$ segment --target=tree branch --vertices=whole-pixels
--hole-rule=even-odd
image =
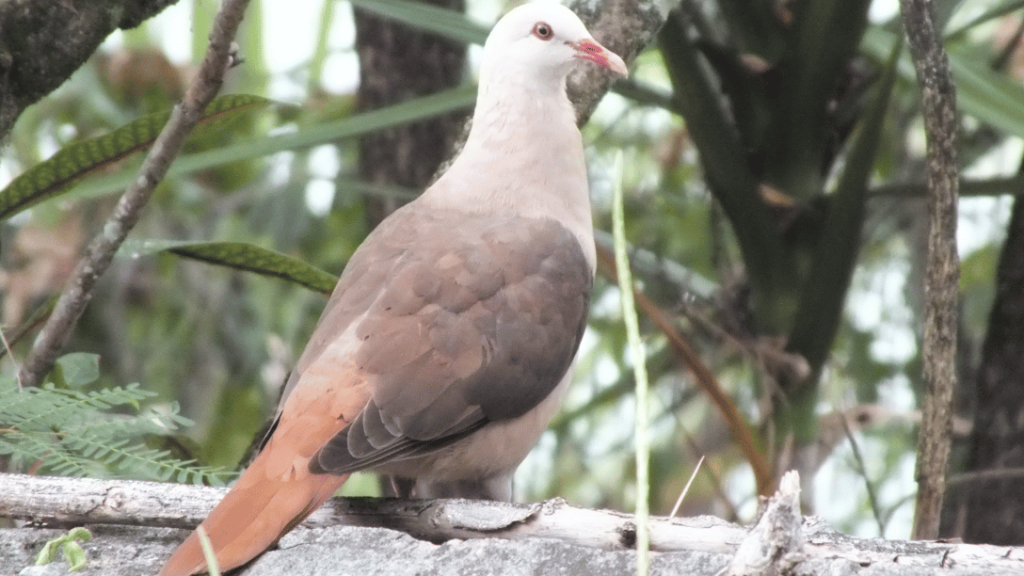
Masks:
[[[596,574],[616,576],[635,573],[633,515],[576,508],[557,500],[527,505],[459,500],[417,500],[338,498],[332,500],[244,571],[248,574],[428,574]],[[710,517],[652,519],[653,573],[699,576],[797,574],[964,576],[975,574],[1017,574],[1024,565],[1024,549],[939,542],[912,542],[854,538],[835,533],[818,519],[799,516],[798,480],[792,476],[772,498],[751,530]],[[62,478],[0,474],[0,515],[65,525],[88,525],[94,540],[86,546],[89,560],[83,574],[138,576],[157,572],[160,563],[180,541],[181,535],[162,528],[128,528],[114,524],[195,527],[224,495],[224,489],[162,483]],[[53,530],[0,530],[0,566],[0,574],[17,573],[32,560],[31,552],[56,535]]]
[[[932,19],[932,2],[928,0],[901,0],[901,12],[922,95],[922,109],[927,137],[929,234],[925,288],[925,320],[923,340],[923,379],[925,387],[916,476],[919,488],[915,512],[914,539],[929,539],[938,537],[940,511],[945,491],[952,430],[952,401],[956,380],[957,308],[959,261],[956,246],[956,229],[958,186],[957,157],[955,143],[957,124],[954,87],[947,58]]]
[[[114,30],[133,28],[178,0],[90,0],[82,2],[25,0],[5,0],[0,3],[0,142],[5,141],[16,120],[27,107],[58,87],[89,58],[104,39]]]
[[[603,0],[599,2],[576,0],[568,4],[580,17],[596,40],[628,62],[632,62],[640,51],[652,42],[668,16],[659,7],[659,3],[646,0]],[[613,75],[597,67],[589,66],[577,69],[568,80],[567,89],[570,99],[576,107],[578,124],[585,124],[614,79]]]
[[[632,514],[576,508],[559,499],[537,504],[517,504],[463,500],[418,500],[363,498],[334,498],[303,521],[302,527],[357,526],[399,530],[422,540],[438,543],[454,539],[472,539],[496,537],[514,540],[539,537],[557,539],[592,548],[627,549],[634,545],[635,529]],[[18,474],[0,474],[0,518],[20,518],[53,525],[114,524],[195,529],[226,494],[227,489],[167,483],[47,477]],[[690,520],[659,518],[653,521],[652,551],[698,550],[730,553],[744,536],[744,528],[712,518]]]
[[[138,220],[142,210],[167,171],[202,112],[220,89],[224,74],[229,66],[231,46],[249,0],[225,0],[215,19],[208,49],[199,71],[182,100],[174,109],[168,122],[153,145],[135,179],[122,196],[103,229],[91,242],[57,303],[51,316],[41,331],[18,377],[23,386],[36,386],[51,368],[57,355],[67,342],[74,327],[91,298],[97,281],[107,269],[115,253]]]

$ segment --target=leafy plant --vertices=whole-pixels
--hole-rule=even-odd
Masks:
[[[67,563],[69,572],[75,572],[85,567],[87,558],[84,551],[78,542],[81,541],[86,542],[91,541],[92,535],[87,529],[80,527],[72,528],[67,534],[47,542],[37,555],[36,562],[37,566],[49,564],[55,560],[58,550],[62,552],[64,558]]]
[[[47,160],[22,173],[0,192],[0,218],[7,218],[46,199],[68,191],[79,180],[137,152],[148,149],[154,142],[170,116],[170,110],[145,116],[104,135],[71,144],[63,148]],[[266,107],[271,101],[257,96],[235,94],[223,96],[214,100],[206,110],[196,130],[192,136],[192,140],[221,129],[247,112]]]
[[[149,447],[147,440],[172,433],[181,426],[192,425],[191,421],[179,415],[177,404],[173,403],[165,413],[154,411],[132,414],[118,413],[128,408],[138,411],[140,401],[156,395],[135,384],[89,392],[81,388],[94,382],[98,374],[98,356],[75,354],[62,357],[54,374],[61,384],[50,382],[39,388],[21,388],[13,377],[0,377],[0,454],[9,457],[14,468],[61,475],[101,477],[112,475],[144,479],[223,485],[229,474],[215,468],[195,465],[193,460],[180,460],[169,450]]]

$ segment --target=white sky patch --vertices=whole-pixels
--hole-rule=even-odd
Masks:
[[[316,216],[323,217],[328,215],[332,206],[336,190],[335,184],[332,181],[320,178],[314,178],[307,183],[305,191],[305,199],[308,209]]]
[[[287,0],[289,1],[260,2],[263,13],[263,26],[264,56],[268,70],[272,74],[294,70],[306,64],[314,54],[323,6],[323,0]],[[340,10],[335,10],[335,21],[339,21]]]
[[[329,55],[325,61],[321,85],[325,91],[335,94],[345,94],[354,93],[359,87],[359,64],[357,54],[351,50],[346,51],[334,52]]]
[[[899,12],[899,4],[897,0],[874,0],[870,6],[868,16],[870,21],[874,23],[882,23],[887,22],[898,16]]]
[[[280,152],[268,157],[268,166],[269,168],[267,178],[269,185],[278,187],[283,186],[289,181],[290,171],[294,153],[286,151],[287,152]]]
[[[985,197],[961,198],[958,209],[957,246],[961,259],[965,258],[976,251],[994,243],[1001,244],[1006,235],[1006,231],[1012,207],[1013,198],[1009,196]]]
[[[306,187],[305,198],[307,206],[314,215],[321,217],[328,215],[332,207],[337,190],[333,180],[337,175],[341,164],[337,149],[331,145],[323,145],[315,148],[310,152],[307,162],[307,168],[312,178]]]
[[[168,7],[155,17],[145,22],[150,36],[161,49],[170,61],[179,65],[188,63],[192,61],[191,44],[193,34],[208,35],[209,30],[195,31],[193,25],[193,2],[179,2]],[[101,47],[105,49],[114,49],[124,45],[124,35],[119,29],[109,36]],[[195,10],[208,12],[212,15],[216,13],[218,6],[215,2],[195,0]]]
[[[879,403],[895,412],[903,414],[909,414],[917,407],[916,398],[911,388],[911,383],[908,377],[903,374],[898,374],[879,383],[878,387]]]
[[[340,169],[341,163],[336,147],[332,145],[321,145],[311,150],[308,159],[308,169],[311,174],[315,176],[327,179],[331,179],[336,177]]]
[[[909,453],[900,459],[895,472],[887,476],[887,480],[875,485],[876,497],[884,517],[895,506],[900,505],[885,524],[885,534],[879,534],[879,526],[869,508],[869,501],[864,479],[855,471],[854,456],[848,440],[837,446],[832,456],[823,463],[813,481],[815,494],[815,514],[820,516],[833,526],[844,528],[849,525],[851,534],[856,536],[902,538],[908,537],[912,523],[913,499],[905,500],[908,493],[914,489],[914,455]],[[857,432],[853,434],[864,461],[867,475],[872,482],[876,482],[883,469],[886,452],[885,440]]]
[[[870,345],[870,353],[877,361],[894,365],[903,364],[912,360],[917,351],[917,340],[916,335],[903,321],[887,321],[880,325],[877,332],[878,336]]]
[[[307,95],[306,85],[293,76],[280,74],[281,75],[272,75],[269,79],[267,91],[267,97],[277,101],[295,103],[301,102]]]
[[[896,473],[891,475],[888,481],[882,483],[877,490],[879,499],[885,510],[890,510],[893,505],[900,503],[899,507],[894,510],[889,518],[884,536],[888,538],[910,538],[913,524],[914,498],[907,498],[916,491],[916,484],[914,480],[916,464],[916,456],[912,451],[902,455],[898,464]]]

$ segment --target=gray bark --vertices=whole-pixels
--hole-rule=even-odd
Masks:
[[[559,500],[529,505],[513,505],[479,501],[335,499],[242,571],[245,576],[387,575],[624,575],[635,574],[634,526],[631,514],[574,508]],[[709,518],[652,518],[652,574],[701,576],[753,574],[848,575],[933,575],[951,576],[1024,574],[1024,549],[942,542],[913,542],[854,538],[838,534],[817,519],[799,516],[797,482],[794,476],[768,504],[751,529]],[[81,575],[135,576],[153,573],[187,534],[184,530],[138,524],[194,526],[223,495],[223,489],[145,482],[109,481],[0,475],[0,516],[33,519],[38,524],[87,525],[94,539],[82,544],[89,560]],[[0,531],[0,574],[39,575],[68,573],[64,565],[30,566],[43,543],[64,533],[59,529],[28,526]]]
[[[969,541],[1006,545],[1024,544],[1024,458],[1024,388],[1021,384],[1021,376],[1024,372],[1024,199],[1016,197],[997,271],[995,298],[992,307],[980,365],[973,383],[977,407],[974,418],[966,476],[953,495],[958,500],[945,511],[952,514],[947,523],[955,527],[949,531]]]
[[[3,0],[0,4],[0,142],[5,141],[15,121],[24,109],[58,87],[87,60],[107,36],[115,30],[133,28],[178,0]]]
[[[922,347],[924,394],[916,474],[918,493],[915,510],[914,535],[920,539],[938,536],[940,513],[944,498],[952,432],[952,400],[956,382],[956,360],[959,263],[956,245],[956,229],[958,190],[956,95],[948,60],[933,22],[931,0],[901,0],[901,12],[922,95],[922,109],[927,137],[929,230],[928,235],[928,256],[925,285],[925,317]]]

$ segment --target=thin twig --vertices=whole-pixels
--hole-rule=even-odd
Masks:
[[[208,49],[199,71],[182,100],[173,110],[170,119],[153,145],[135,179],[122,196],[99,234],[91,241],[47,322],[41,331],[18,376],[23,386],[37,386],[51,369],[58,354],[68,341],[77,322],[91,298],[98,280],[108,268],[116,252],[139,219],[143,208],[148,202],[204,110],[220,89],[225,71],[231,62],[231,46],[249,0],[224,0],[214,22]]]
[[[669,513],[669,518],[675,517],[696,476],[705,460],[705,456],[702,455],[695,467],[691,475],[676,501],[670,514]]]
[[[724,484],[719,474],[714,470],[714,466],[710,462],[700,468],[707,477],[715,493],[720,504],[724,507],[726,511],[724,515],[725,519],[731,522],[740,522],[740,517],[735,505],[730,500],[723,487]],[[683,429],[682,434],[690,449],[694,454],[701,453],[703,458],[702,450],[689,431]],[[680,420],[677,413],[676,418]]]
[[[947,482],[948,487],[958,486],[971,483],[1004,480],[1013,480],[1024,481],[1024,467],[1015,467],[1013,468],[1005,468],[982,470],[966,472],[950,476]]]
[[[931,0],[900,0],[901,12],[922,95],[922,110],[927,138],[929,223],[925,294],[925,317],[922,347],[924,394],[916,475],[918,489],[913,534],[914,539],[933,539],[938,537],[940,516],[946,485],[946,475],[951,445],[952,402],[956,381],[957,317],[959,262],[956,245],[956,229],[958,186],[957,154],[955,144],[957,125],[955,90],[947,57],[943,49],[941,36],[933,22]]]
[[[959,182],[958,196],[967,197],[1021,195],[1024,190],[1024,175],[1018,173],[1013,175],[988,178],[979,180],[971,179],[964,179]],[[883,184],[869,190],[868,194],[870,198],[887,197],[903,198],[912,197],[924,197],[928,194],[927,183],[917,182],[904,182]]]
[[[885,536],[885,524],[874,488],[872,483],[868,476],[865,464],[857,442],[850,427],[845,414],[841,413],[839,419],[851,447],[858,472],[864,480],[872,513],[878,525],[880,538]]]

